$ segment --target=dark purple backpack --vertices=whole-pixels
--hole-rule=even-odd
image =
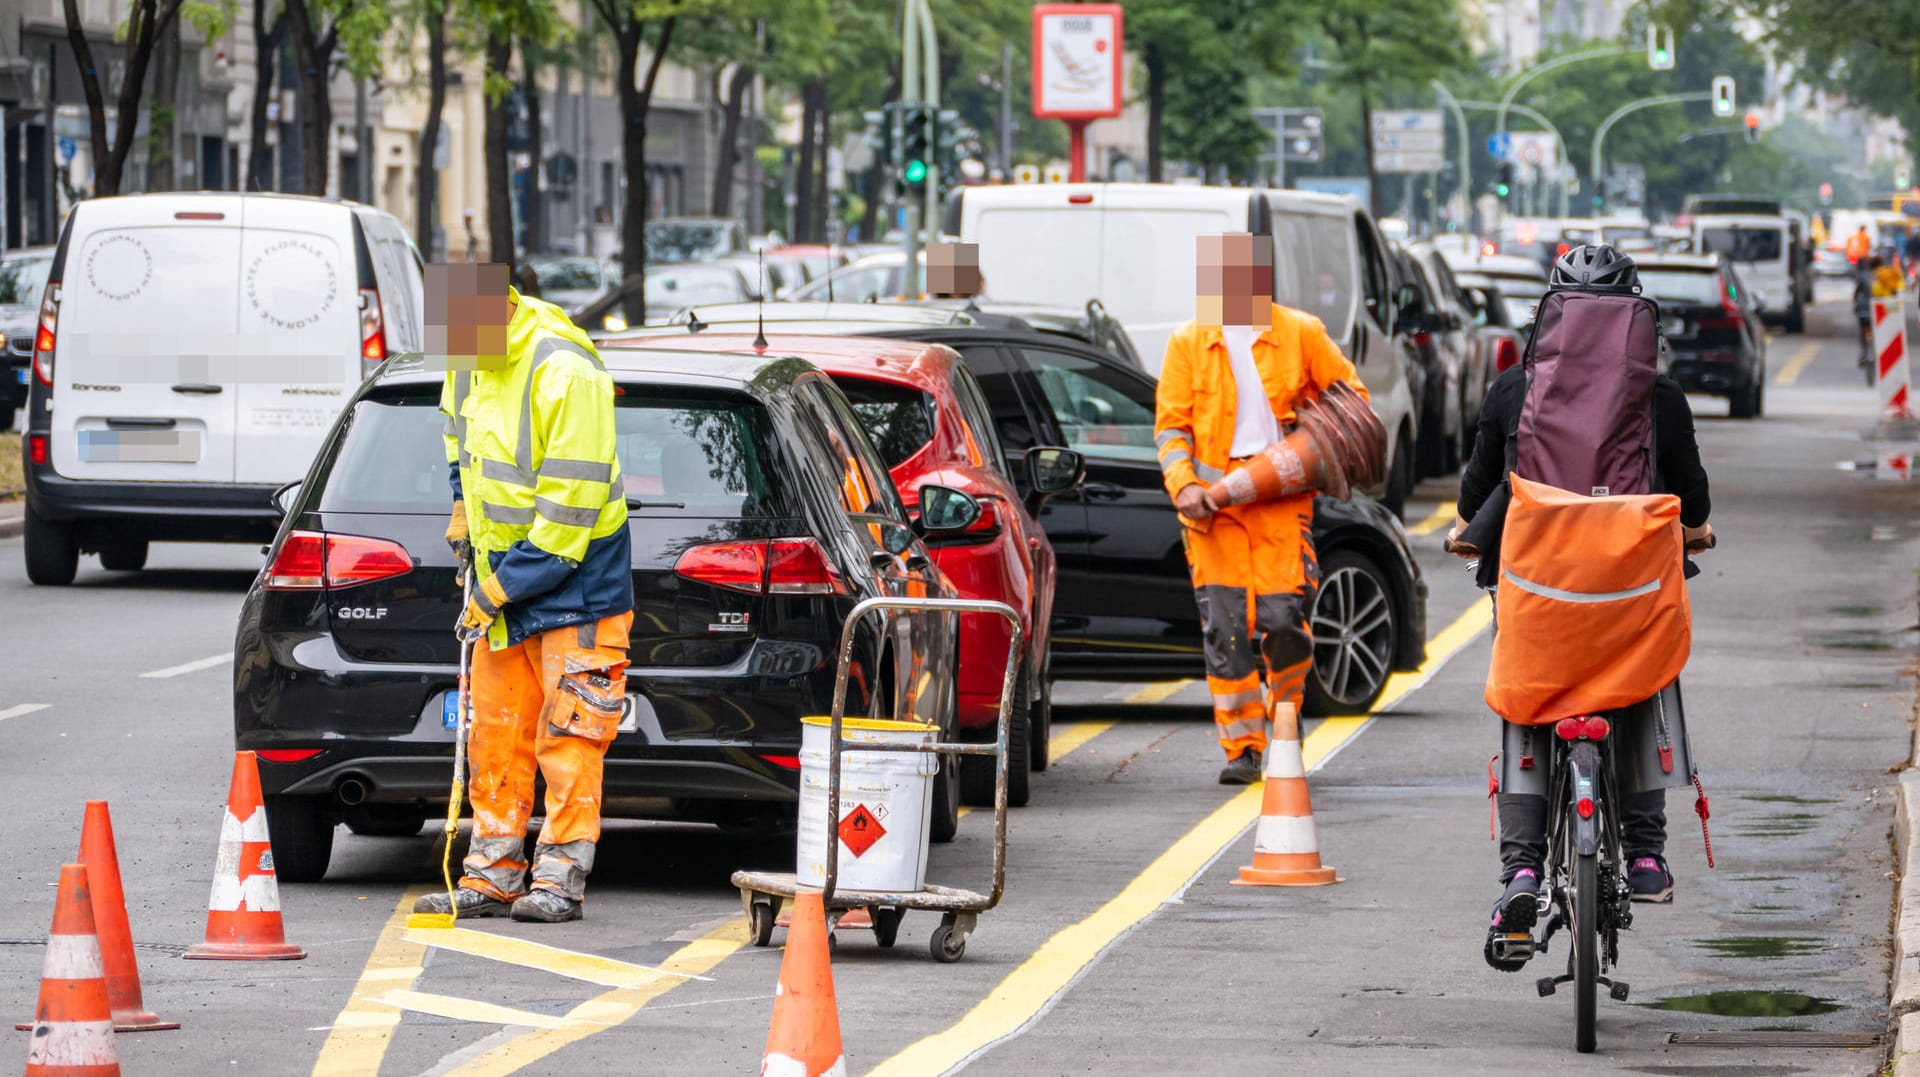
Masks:
[[[1590,496],[1655,493],[1652,408],[1659,347],[1658,308],[1653,301],[1636,295],[1565,290],[1549,292],[1541,301],[1525,359],[1526,393],[1509,458],[1512,469],[1527,479]]]

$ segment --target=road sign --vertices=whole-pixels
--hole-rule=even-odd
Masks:
[[[77,152],[77,143],[75,139],[64,137],[57,139],[57,151],[59,162],[63,164],[69,163],[74,157]]]
[[[1498,160],[1511,160],[1512,142],[1511,138],[1506,132],[1499,132],[1489,136],[1486,145],[1488,154]]]
[[[1372,135],[1376,172],[1399,173],[1423,173],[1440,171],[1445,165],[1445,133],[1443,112],[1437,110],[1386,110],[1375,112],[1372,118]]]
[[[1013,174],[1014,182],[1020,184],[1033,184],[1040,181],[1040,170],[1037,166],[1030,164],[1021,164],[1014,167]]]
[[[1120,4],[1049,4],[1037,4],[1032,11],[1032,110],[1035,117],[1074,120],[1087,120],[1120,115],[1123,102],[1123,12]]]
[[[1059,163],[1049,163],[1044,170],[1044,178],[1046,183],[1065,183],[1070,181],[1070,171],[1067,165]]]
[[[1560,157],[1557,138],[1550,132],[1509,132],[1512,148],[1509,159],[1521,164],[1535,167],[1550,174],[1557,170]]]

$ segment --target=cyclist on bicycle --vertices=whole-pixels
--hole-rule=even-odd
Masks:
[[[1549,806],[1543,791],[1508,791],[1497,795],[1503,891],[1493,910],[1487,935],[1531,930],[1537,914],[1542,869],[1547,855]],[[1711,534],[1706,525],[1710,509],[1709,485],[1696,442],[1692,414],[1682,387],[1661,375],[1655,380],[1652,405],[1657,489],[1680,498],[1680,518],[1690,540]],[[1527,389],[1528,369],[1523,365],[1508,370],[1491,383],[1479,420],[1474,451],[1461,473],[1458,519],[1449,538],[1455,541],[1505,477],[1508,442],[1517,430]],[[1664,788],[1626,793],[1621,813],[1624,852],[1629,866],[1629,882],[1634,901],[1670,902],[1674,883],[1664,857],[1666,828]],[[1580,246],[1559,257],[1550,276],[1549,288],[1638,293],[1638,273],[1632,260],[1607,246]],[[1515,741],[1526,733],[1504,721],[1507,754],[1515,755]],[[1499,963],[1488,948],[1487,960],[1502,971],[1516,971],[1521,963]],[[1652,723],[1640,722],[1633,731],[1652,734]],[[1462,548],[1463,558],[1478,555]]]

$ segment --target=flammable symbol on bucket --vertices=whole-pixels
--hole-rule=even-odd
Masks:
[[[838,828],[838,836],[857,859],[864,854],[885,835],[886,831],[875,816],[864,804],[860,804],[850,813],[843,817]]]

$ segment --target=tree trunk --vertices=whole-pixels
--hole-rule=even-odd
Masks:
[[[722,125],[710,202],[711,216],[724,218],[730,214],[735,181],[734,173],[740,157],[739,149],[740,129],[745,97],[751,86],[754,72],[743,65],[736,65],[728,80],[723,99]]]
[[[178,189],[177,145],[180,56],[181,48],[179,19],[174,19],[161,32],[156,43],[153,95],[148,105],[149,127],[149,169],[147,187],[148,191],[172,191]]]
[[[528,171],[523,212],[524,230],[524,247],[528,253],[546,249],[544,193],[541,184],[545,156],[541,93],[538,80],[540,66],[533,55],[537,51],[522,41],[523,95],[527,112],[528,155],[531,163]]]
[[[508,129],[511,96],[501,94],[485,96],[483,146],[487,192],[488,261],[506,266],[509,281],[513,279],[515,244],[512,208],[513,195],[508,146]],[[485,44],[487,79],[508,79],[512,60],[513,42],[510,30],[489,30]]]
[[[95,170],[95,194],[100,197],[118,194],[119,176],[117,167],[109,174],[106,163],[110,154],[106,126],[106,108],[98,73],[77,7],[77,0],[63,0],[69,42],[79,68],[88,109],[91,149]]]
[[[1165,59],[1157,45],[1148,44],[1145,57],[1148,80],[1147,153],[1147,181],[1155,183],[1163,181],[1162,145],[1162,122],[1164,110],[1166,82]]]
[[[802,243],[812,242],[813,192],[818,123],[811,82],[802,87],[802,101],[801,140],[793,186],[794,199],[789,224],[791,242]]]
[[[1373,140],[1370,134],[1373,130],[1371,97],[1369,88],[1363,84],[1358,88],[1362,114],[1361,132],[1368,186],[1368,208],[1376,220],[1382,215],[1380,194],[1377,181]]]
[[[814,84],[817,98],[816,109],[819,126],[817,159],[818,175],[815,190],[816,205],[812,217],[815,230],[814,242],[819,243],[828,242],[833,232],[832,195],[830,188],[830,157],[832,145],[831,108],[827,84],[823,79]]]
[[[82,72],[83,87],[89,104],[90,133],[93,146],[96,196],[119,194],[125,162],[134,142],[141,100],[148,69],[158,38],[170,28],[183,0],[136,0],[128,14],[125,39],[125,71],[116,101],[116,124],[109,147],[105,127],[105,105],[98,81],[98,75],[74,0],[63,0],[69,41]]]
[[[860,239],[865,242],[875,242],[880,235],[879,216],[886,177],[885,167],[876,160],[867,173],[865,204],[859,234]]]
[[[329,30],[323,38],[319,35],[308,0],[286,0],[290,18],[298,77],[303,187],[304,194],[325,196],[330,163],[329,141],[332,125],[328,73],[335,41],[334,30]]]
[[[276,61],[289,27],[289,15],[283,5],[269,25],[266,14],[272,0],[256,0],[254,8],[253,35],[255,50],[255,88],[250,112],[248,178],[242,189],[263,191],[275,189],[272,161],[267,151],[268,106],[275,94]]]
[[[616,38],[620,53],[618,60],[618,88],[622,118],[622,162],[626,175],[627,187],[621,224],[623,276],[642,278],[624,300],[623,311],[630,324],[640,325],[646,318],[644,275],[647,255],[645,247],[645,225],[650,206],[650,185],[646,169],[646,143],[648,112],[661,68],[669,51],[678,16],[667,16],[659,20],[661,27],[643,82],[637,78],[645,24],[628,14],[618,26]]]
[[[434,260],[437,252],[434,240],[437,194],[437,171],[434,167],[448,85],[446,63],[445,0],[428,0],[425,16],[428,39],[429,98],[420,138],[415,184],[415,203],[416,245],[425,259]]]

